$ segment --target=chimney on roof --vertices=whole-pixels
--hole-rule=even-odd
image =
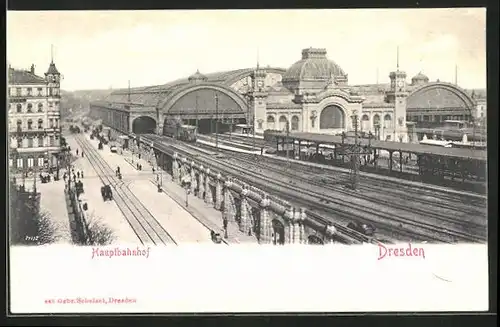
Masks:
[[[35,66],[36,65],[32,64],[30,70],[31,74],[35,74]]]

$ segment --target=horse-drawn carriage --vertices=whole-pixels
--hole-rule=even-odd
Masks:
[[[211,238],[214,243],[219,244],[222,242],[222,238],[220,234],[221,233],[216,233],[215,231],[211,230]]]
[[[101,187],[101,194],[103,198],[103,201],[110,200],[114,199],[113,198],[111,187],[109,185],[105,185]]]
[[[76,181],[78,182],[75,182],[76,191],[77,195],[79,195],[83,193],[84,193],[83,183],[80,181]]]

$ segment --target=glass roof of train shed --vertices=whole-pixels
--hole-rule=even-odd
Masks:
[[[425,154],[429,154],[438,156],[459,158],[464,159],[470,159],[484,161],[487,159],[487,151],[483,150],[476,150],[460,148],[449,148],[418,144],[412,143],[392,142],[376,140],[371,140],[370,144],[373,148],[391,151],[400,151],[408,153]],[[323,144],[338,144],[342,143],[342,137],[335,135],[318,134],[301,132],[289,133],[288,138],[298,140],[306,141]],[[282,138],[286,138],[287,134],[284,132],[272,132],[268,135]],[[368,145],[370,140],[363,138],[359,138],[361,145]],[[354,139],[351,137],[345,139],[345,144],[354,144]]]

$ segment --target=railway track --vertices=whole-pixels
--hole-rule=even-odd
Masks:
[[[114,171],[93,146],[82,136],[79,135],[75,138],[81,149],[85,151],[87,159],[91,162],[96,172],[103,184],[110,184],[114,189],[113,199],[140,241],[144,245],[164,245],[177,244],[173,238],[147,209],[128,188],[126,184],[118,179],[114,174]]]
[[[379,193],[375,196],[366,195],[367,192],[359,193],[354,192],[341,187],[330,186],[330,185],[341,184],[342,187],[345,181],[341,179],[340,184],[337,179],[332,182],[330,179],[320,182],[316,180],[316,176],[304,170],[300,176],[297,171],[290,172],[282,169],[284,167],[270,164],[270,166],[259,161],[259,165],[274,172],[285,175],[289,177],[298,178],[305,182],[334,191],[335,192],[360,198],[379,204],[385,205],[399,210],[403,209],[414,214],[418,214],[424,217],[432,217],[433,220],[443,221],[452,224],[458,224],[459,227],[463,227],[479,234],[486,232],[486,227],[484,224],[458,219],[457,215],[471,217],[480,217],[484,215],[479,211],[470,209],[451,207],[459,203],[445,205],[443,204],[419,199],[418,197],[423,195],[419,192],[411,191],[416,195],[408,195],[409,190],[405,190],[405,193],[393,190],[396,185],[390,184],[385,188],[381,187],[380,182],[375,185],[359,185],[360,190]],[[428,208],[430,206],[437,208],[446,209],[449,214],[444,214]],[[242,154],[241,157],[245,159],[249,164],[253,164],[253,157]],[[433,198],[442,199],[439,193],[433,194]],[[415,203],[419,202],[419,205],[407,205],[408,202]],[[421,208],[422,204],[427,208]],[[483,220],[486,221],[486,216]]]
[[[229,172],[258,187],[274,190],[274,194],[278,194],[286,199],[292,199],[291,202],[299,203],[302,205],[310,206],[311,202],[315,204],[315,209],[320,209],[322,213],[332,214],[337,218],[341,218],[345,221],[351,221],[354,219],[362,222],[373,223],[394,235],[408,237],[413,240],[434,241],[452,243],[458,240],[463,241],[473,241],[473,242],[484,241],[470,234],[457,231],[444,230],[429,224],[413,221],[409,221],[388,213],[381,214],[375,213],[370,209],[361,207],[347,202],[342,202],[330,197],[326,197],[324,192],[312,190],[304,188],[300,189],[301,196],[298,198],[296,190],[292,190],[289,183],[286,183],[270,175],[267,179],[263,179],[261,174],[249,171],[248,166],[243,166],[233,163],[229,163],[221,161],[216,161],[212,158],[200,153],[197,160],[203,161],[203,163],[222,171]],[[194,150],[189,151],[183,151],[192,156]],[[400,224],[405,224],[408,228],[401,228]],[[270,179],[273,183],[268,183]],[[391,237],[397,239],[397,237]]]
[[[332,225],[340,232],[344,241],[349,244],[362,243],[380,243],[374,237],[370,237],[340,224],[325,217],[318,213],[312,212],[307,212],[307,215],[320,223],[327,225]],[[217,153],[206,150],[187,144],[183,144],[174,140],[169,139],[169,143],[165,143],[165,139],[155,135],[149,135],[150,139],[165,147],[162,151],[166,151],[168,146],[172,147],[171,152],[177,151],[182,154],[197,157],[198,161],[200,158],[200,153],[210,157]],[[209,164],[210,160],[204,160],[204,164]],[[390,243],[387,239],[385,243]],[[225,171],[222,168],[221,171]]]
[[[449,192],[438,191],[435,189],[432,190],[424,185],[415,187],[402,184],[398,184],[378,178],[371,177],[366,175],[361,175],[366,182],[370,182],[377,186],[365,185],[359,185],[359,189],[367,191],[380,191],[381,186],[385,186],[383,194],[396,196],[400,199],[410,202],[418,202],[425,206],[430,206],[447,210],[456,210],[459,206],[461,213],[471,216],[481,216],[485,214],[480,211],[472,208],[486,208],[486,201],[485,197],[478,195],[473,197],[472,193],[470,196],[453,194]],[[303,172],[308,174],[308,180],[312,176],[315,180],[319,174],[331,184],[345,184],[349,182],[349,169],[336,167],[334,174],[331,170],[294,163],[290,163],[294,170]],[[281,168],[283,167],[283,161],[266,157],[259,157],[260,162],[268,162]],[[242,153],[236,153],[225,150],[221,152],[227,152],[242,158],[249,158],[254,155]],[[423,213],[432,214],[440,217],[446,220],[447,217],[438,213],[429,211],[425,209],[416,209]],[[426,195],[433,200],[427,200],[421,198]],[[413,193],[420,198],[408,194]],[[435,200],[439,200],[446,203],[440,203]],[[379,200],[378,196],[375,200]],[[389,204],[388,200],[385,204]]]

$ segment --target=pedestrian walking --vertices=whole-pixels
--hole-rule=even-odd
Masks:
[[[155,168],[153,166],[152,168],[152,172],[154,175],[155,171]]]
[[[77,175],[77,177],[80,178],[80,172],[78,170]]]
[[[79,150],[77,148],[76,150],[76,154],[78,157],[79,153]]]
[[[84,156],[84,154],[83,149],[81,153],[82,159]]]
[[[84,178],[84,174],[82,170],[80,174],[82,179]]]

